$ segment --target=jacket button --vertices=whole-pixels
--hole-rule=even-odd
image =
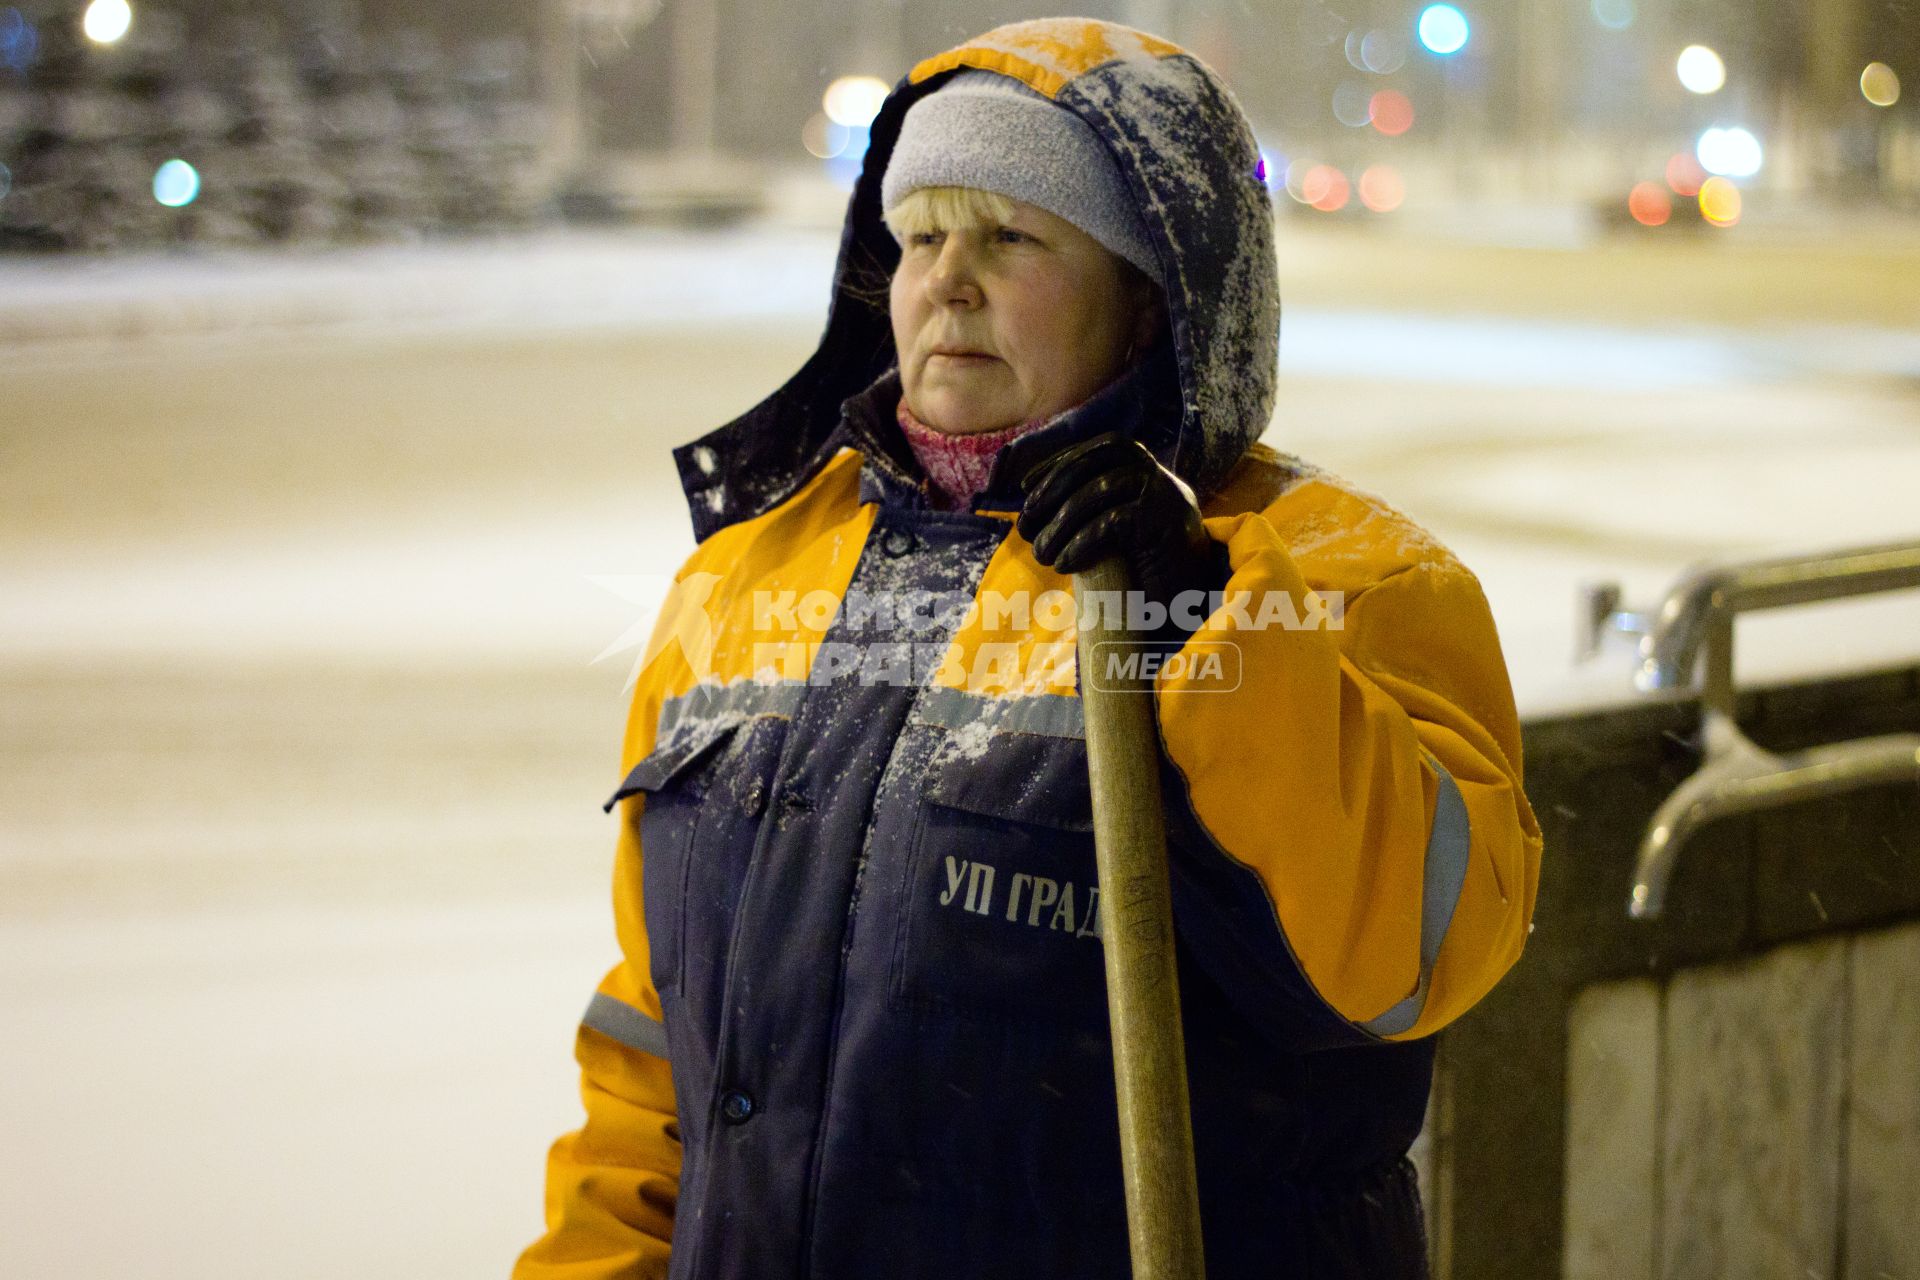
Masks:
[[[729,1090],[721,1097],[720,1108],[721,1116],[726,1123],[734,1125],[744,1124],[755,1112],[755,1103],[750,1094],[740,1090]]]
[[[911,531],[896,527],[888,530],[882,540],[882,550],[888,557],[898,559],[910,554],[917,547],[917,540]]]

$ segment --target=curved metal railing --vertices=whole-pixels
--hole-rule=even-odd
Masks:
[[[1640,843],[1627,912],[1637,920],[1659,917],[1680,851],[1698,828],[1718,819],[1890,783],[1920,782],[1920,734],[1885,735],[1784,753],[1770,752],[1754,743],[1736,726],[1732,625],[1742,613],[1920,586],[1920,541],[1698,568],[1681,577],[1654,611],[1621,609],[1619,588],[1611,583],[1588,589],[1585,650],[1592,654],[1610,632],[1637,637],[1636,686],[1646,693],[1697,688],[1702,703],[1704,762],[1660,805]]]

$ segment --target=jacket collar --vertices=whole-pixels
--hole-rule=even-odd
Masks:
[[[1046,457],[1079,442],[1110,431],[1141,442],[1165,465],[1171,465],[1180,425],[1180,405],[1174,349],[1163,338],[1139,363],[1084,402],[1049,424],[1010,441],[997,456],[986,487],[973,499],[973,512],[1017,511],[1023,503],[1019,480]],[[829,453],[845,444],[863,454],[860,501],[931,509],[927,480],[897,424],[895,408],[902,393],[898,367],[890,367],[865,388],[841,403],[841,423],[829,442]]]

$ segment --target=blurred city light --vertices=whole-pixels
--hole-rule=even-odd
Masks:
[[[1466,17],[1458,8],[1448,4],[1433,4],[1421,11],[1417,25],[1419,40],[1430,52],[1444,56],[1454,54],[1464,47],[1471,32]]]
[[[1332,98],[1332,110],[1335,117],[1340,123],[1349,127],[1364,127],[1369,123],[1371,116],[1371,95],[1366,86],[1352,81],[1345,81],[1337,87]]]
[[[1290,196],[1300,203],[1311,205],[1324,198],[1331,188],[1333,177],[1338,171],[1327,165],[1302,161],[1288,167],[1287,188]]]
[[[1676,62],[1676,71],[1683,86],[1692,93],[1703,95],[1714,93],[1724,86],[1726,78],[1725,66],[1719,55],[1713,49],[1700,45],[1691,45],[1682,50]]]
[[[1725,177],[1711,177],[1704,182],[1698,196],[1699,208],[1704,219],[1715,226],[1728,227],[1738,222],[1742,208],[1742,196],[1736,185]]]
[[[0,65],[19,71],[24,70],[33,63],[38,47],[38,32],[17,7],[9,7],[0,11]]]
[[[802,130],[802,142],[806,149],[817,158],[825,160],[834,158],[845,151],[849,143],[851,131],[846,126],[830,120],[823,112],[817,112],[807,120]]]
[[[1360,51],[1361,61],[1365,69],[1378,74],[1390,74],[1404,65],[1407,54],[1407,42],[1403,37],[1387,31],[1375,29],[1368,32],[1361,42]]]
[[[1710,127],[1700,136],[1696,148],[1696,155],[1700,164],[1708,173],[1733,178],[1748,178],[1759,172],[1763,162],[1762,148],[1755,136],[1744,127]]]
[[[1282,186],[1290,197],[1299,203],[1308,203],[1305,191],[1305,179],[1317,166],[1311,162],[1303,160],[1295,160],[1287,166],[1282,178]]]
[[[1349,31],[1344,39],[1343,50],[1348,63],[1356,70],[1367,70],[1362,57],[1362,45],[1366,33],[1358,27]]]
[[[1374,128],[1383,135],[1395,137],[1405,133],[1413,125],[1415,117],[1413,106],[1406,95],[1396,90],[1383,90],[1373,95],[1369,105],[1370,119]]]
[[[632,87],[605,68],[555,98],[541,87],[541,35],[509,57],[423,37],[416,48],[378,23],[351,40],[352,20],[324,50],[295,28],[245,26],[243,45],[217,57],[225,20],[132,0],[0,0],[0,155],[11,167],[11,189],[0,212],[0,250],[156,244],[344,242],[624,213],[625,157],[665,142],[648,110],[610,107]],[[1249,115],[1292,150],[1262,152],[1255,177],[1299,199],[1306,174],[1320,170],[1311,204],[1326,203],[1342,172],[1352,216],[1380,204],[1369,166],[1388,161],[1412,194],[1410,212],[1507,197],[1513,147],[1544,150],[1540,198],[1622,228],[1630,191],[1641,215],[1658,207],[1641,180],[1667,190],[1665,226],[1695,223],[1694,202],[1709,175],[1779,193],[1754,216],[1800,227],[1800,210],[1825,202],[1902,214],[1920,206],[1920,150],[1899,78],[1916,71],[1905,31],[1861,31],[1857,56],[1836,63],[1782,37],[1778,47],[1684,7],[1638,14],[1639,0],[1581,0],[1513,27],[1508,15],[1465,0],[1416,0],[1406,8],[1315,9],[1311,42],[1246,81]],[[739,167],[743,190],[757,168],[798,162],[819,189],[849,185],[862,169],[870,124],[893,84],[882,39],[861,53],[833,34],[782,83],[780,106],[748,117],[729,114],[730,64],[713,86],[672,109],[708,127],[704,145]],[[564,177],[529,159],[562,138],[583,149],[579,175],[605,165],[620,178]],[[590,12],[655,12],[659,0],[579,0]],[[1232,4],[1221,9],[1223,48],[1241,35]],[[1873,111],[1860,111],[1844,80],[1849,66]],[[189,207],[174,217],[155,200]],[[1519,140],[1509,126],[1532,120]]]
[[[1306,173],[1302,183],[1302,201],[1322,212],[1335,212],[1347,204],[1350,192],[1349,182],[1344,173],[1333,166],[1321,164],[1315,166]]]
[[[1405,189],[1403,180],[1393,166],[1377,164],[1366,169],[1358,181],[1361,202],[1370,210],[1377,213],[1386,213],[1397,209],[1404,201]]]
[[[870,143],[870,131],[866,125],[854,126],[839,126],[845,129],[846,143],[842,150],[824,161],[826,172],[841,190],[850,191],[856,183],[864,166],[864,159]]]
[[[126,35],[132,23],[132,12],[127,0],[92,0],[85,11],[82,23],[83,31],[87,38],[97,43],[106,44],[116,42]]]
[[[156,170],[152,185],[154,199],[162,205],[177,208],[191,203],[199,194],[201,183],[199,175],[192,165],[176,157],[165,162]]]
[[[1897,73],[1887,64],[1876,61],[1868,65],[1863,71],[1860,81],[1860,89],[1866,100],[1878,107],[1891,107],[1898,101],[1900,94],[1900,83]]]
[[[1675,194],[1688,198],[1696,197],[1707,175],[1693,155],[1685,152],[1679,152],[1670,157],[1665,168],[1665,177],[1668,185]]]
[[[1592,0],[1591,9],[1594,19],[1603,26],[1613,30],[1624,30],[1632,24],[1636,15],[1633,0]]]
[[[11,189],[12,180],[11,172],[4,163],[0,163],[0,200],[4,200]]]
[[[1628,204],[1629,214],[1640,224],[1651,227],[1664,225],[1671,216],[1671,200],[1666,190],[1659,184],[1649,181],[1642,181],[1634,186],[1629,193]]]
[[[870,124],[890,91],[887,83],[873,76],[843,76],[833,81],[823,94],[823,110],[831,121],[842,126],[864,128]]]

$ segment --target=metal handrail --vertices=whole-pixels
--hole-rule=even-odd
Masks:
[[[1618,585],[1606,584],[1587,590],[1585,651],[1595,652],[1610,631],[1638,637],[1637,687],[1649,693],[1690,687],[1699,667],[1704,764],[1661,804],[1639,846],[1627,913],[1638,920],[1659,917],[1680,850],[1697,829],[1719,818],[1900,781],[1920,782],[1920,734],[1887,735],[1784,753],[1769,752],[1750,740],[1735,723],[1732,623],[1740,613],[1920,586],[1920,541],[1700,568],[1681,577],[1655,611],[1622,610]]]
[[[1707,759],[1658,807],[1639,846],[1627,913],[1634,919],[1654,919],[1663,913],[1667,891],[1681,850],[1697,830],[1720,818],[1770,809],[1874,786],[1909,781],[1920,786],[1920,734],[1887,735],[1784,753],[1769,752],[1751,741],[1720,711],[1708,709],[1703,724]]]
[[[1670,589],[1642,640],[1636,683],[1643,691],[1684,687],[1690,680],[1703,645],[1721,620],[1743,613],[1920,586],[1920,542],[1907,542],[1695,569]]]

